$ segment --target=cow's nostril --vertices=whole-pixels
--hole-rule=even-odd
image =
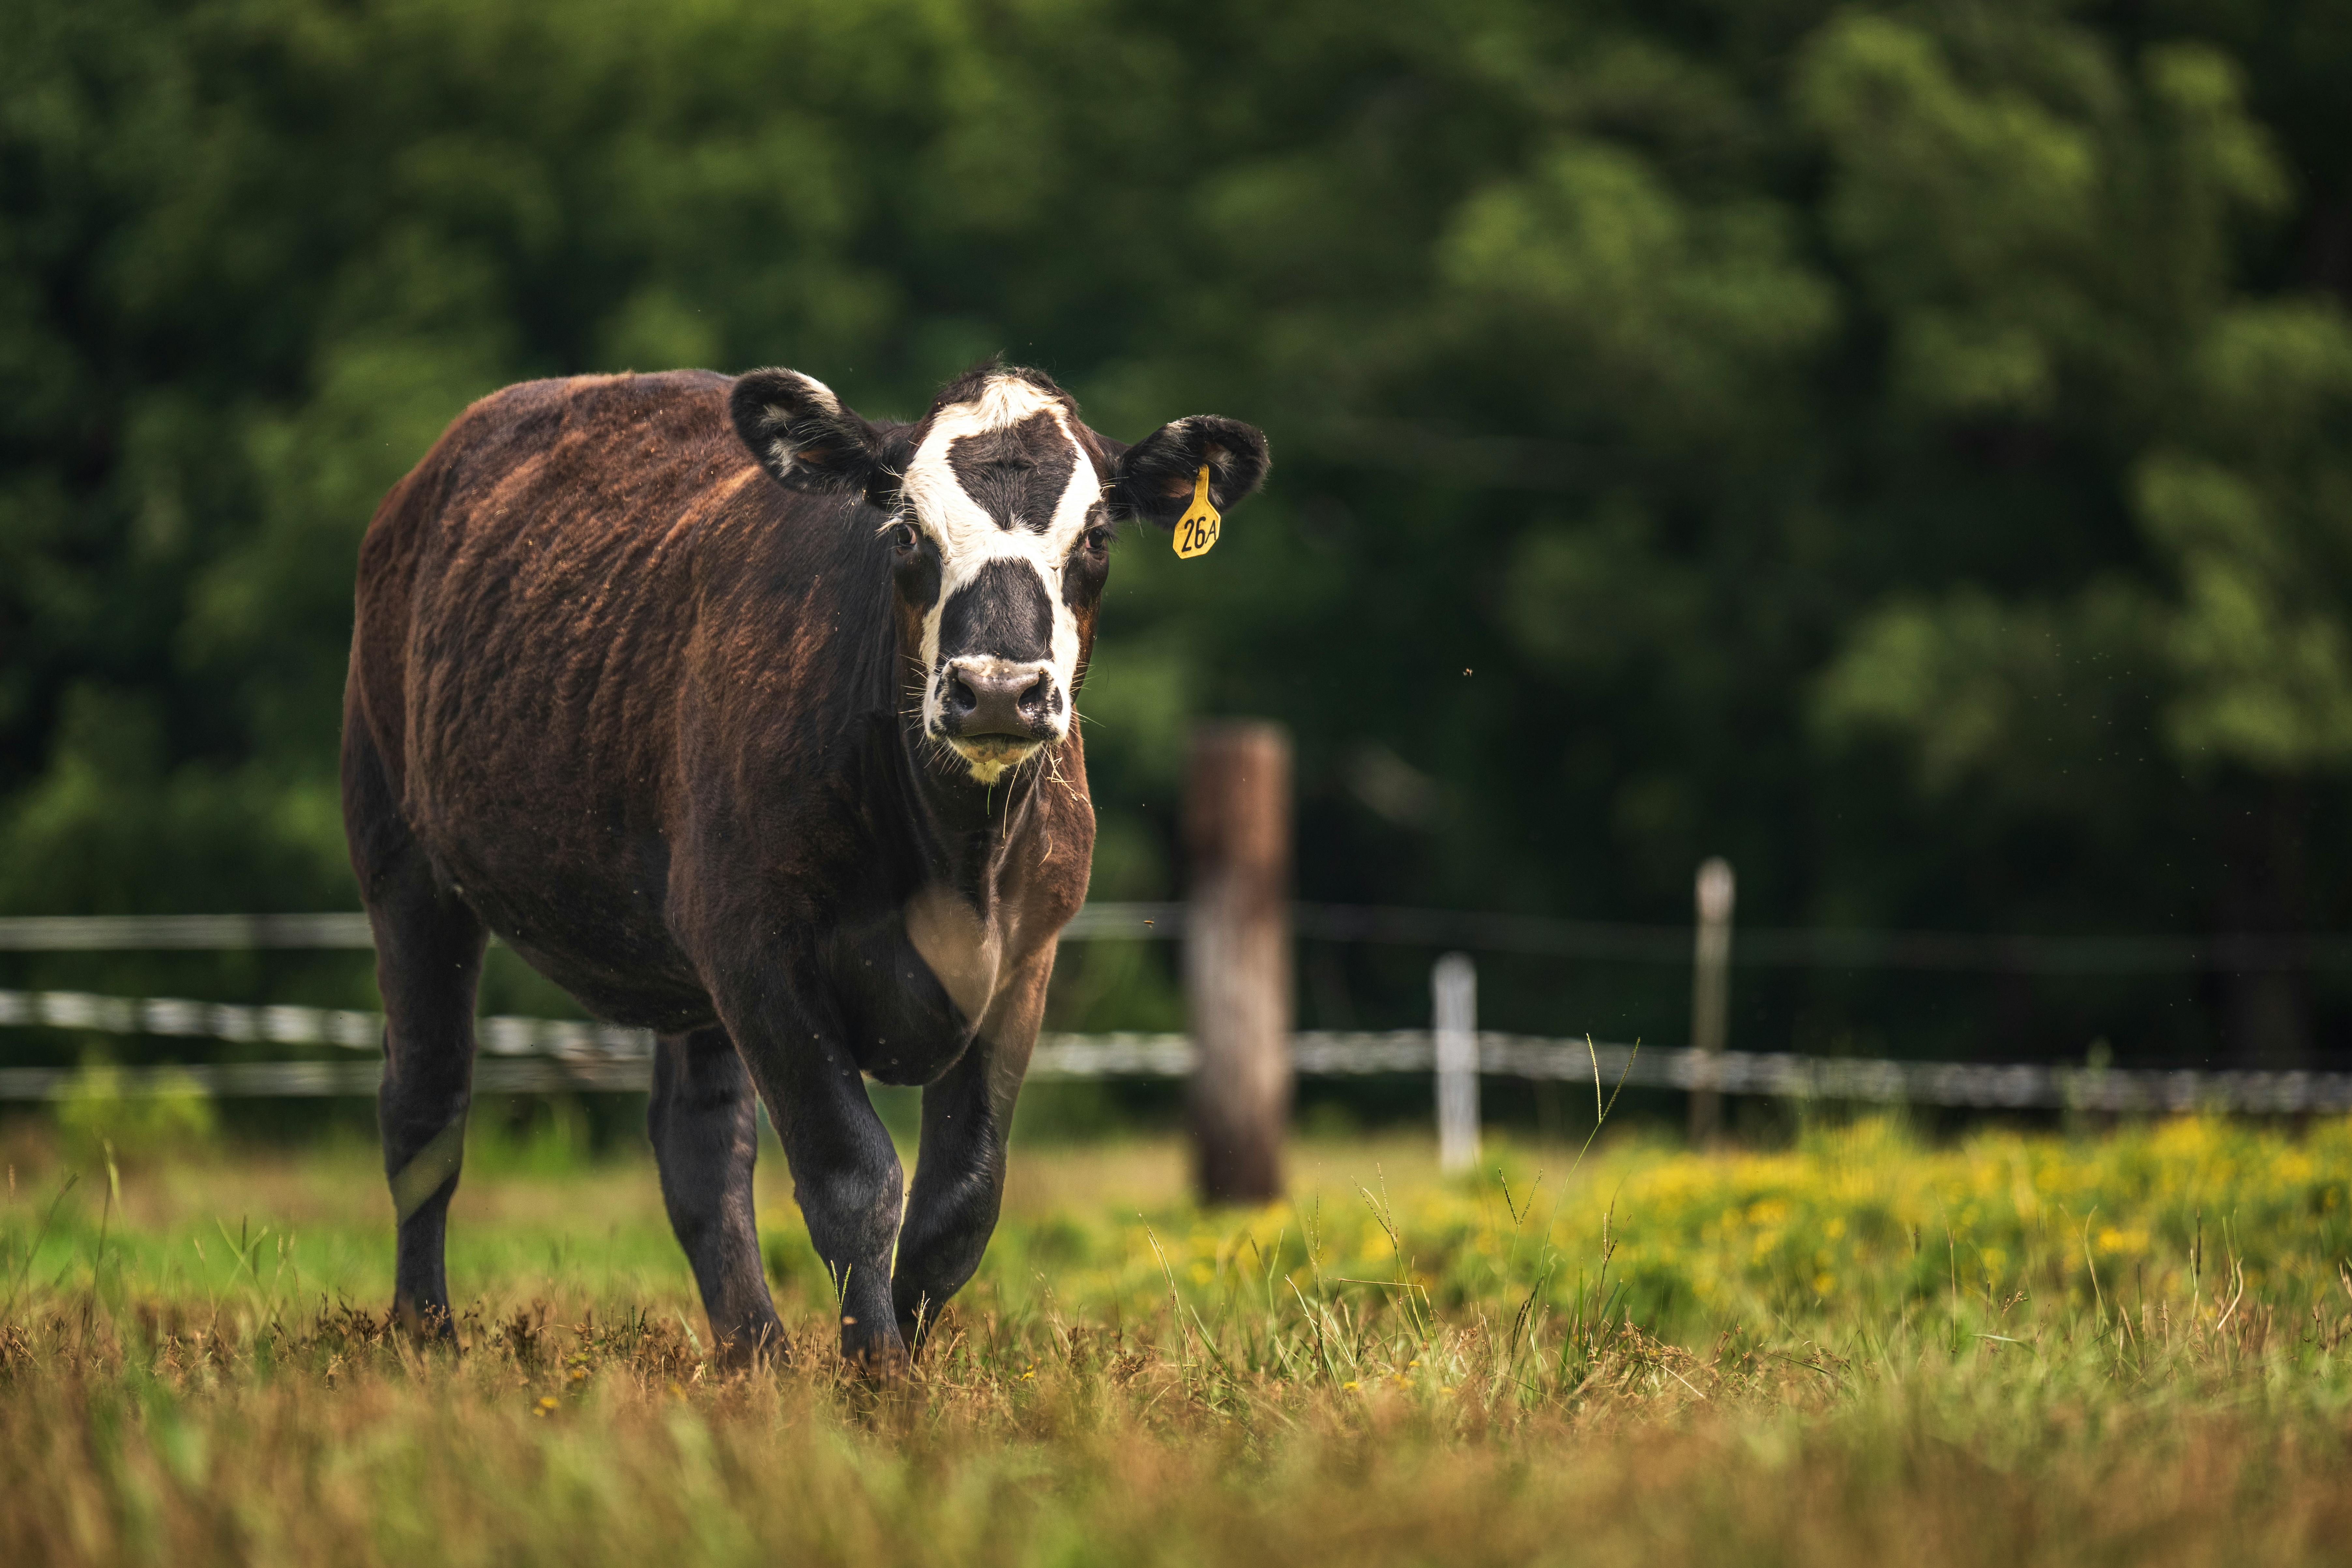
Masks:
[[[971,686],[959,674],[950,674],[947,685],[946,700],[959,714],[970,714],[979,707],[979,697]]]
[[[1017,708],[1024,717],[1034,718],[1042,717],[1046,710],[1050,695],[1049,679],[1041,673],[1038,679],[1021,692],[1016,700]]]

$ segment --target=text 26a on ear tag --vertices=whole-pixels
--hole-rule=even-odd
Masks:
[[[1203,463],[1198,473],[1191,503],[1176,525],[1173,542],[1175,552],[1181,558],[1189,559],[1207,552],[1218,541],[1222,517],[1209,498],[1210,467]]]

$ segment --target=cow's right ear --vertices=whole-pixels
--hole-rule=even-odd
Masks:
[[[811,493],[866,493],[882,473],[885,441],[882,432],[842,404],[829,387],[811,377],[784,368],[755,370],[738,378],[730,396],[730,413],[740,439],[764,468],[787,488]]]

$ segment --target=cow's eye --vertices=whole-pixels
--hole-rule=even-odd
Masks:
[[[917,549],[918,538],[916,531],[910,524],[900,522],[893,526],[889,536],[893,549],[901,556],[911,554]]]
[[[1083,538],[1084,544],[1090,552],[1100,554],[1108,550],[1113,536],[1112,530],[1106,526],[1097,526],[1087,530]]]

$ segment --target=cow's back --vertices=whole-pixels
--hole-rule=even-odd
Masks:
[[[640,1013],[606,983],[651,987],[682,1005],[698,991],[667,930],[664,902],[681,779],[681,710],[704,677],[694,666],[709,559],[714,553],[740,566],[752,539],[771,534],[785,500],[736,439],[726,412],[727,376],[688,372],[524,383],[474,404],[379,509],[362,547],[349,721],[367,724],[404,823],[492,927],[587,1000],[613,1014]]]

